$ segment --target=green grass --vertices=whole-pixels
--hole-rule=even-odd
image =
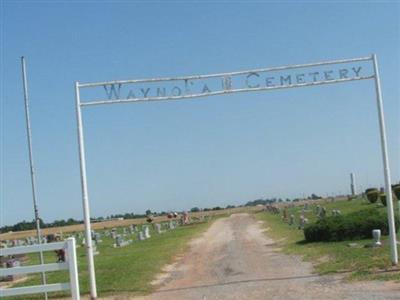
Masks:
[[[390,250],[387,237],[382,238],[383,246],[379,248],[363,247],[372,244],[372,238],[364,240],[336,242],[325,242],[305,243],[303,231],[282,221],[282,212],[278,215],[263,212],[256,214],[257,219],[264,221],[266,226],[270,228],[267,232],[267,235],[276,240],[285,253],[299,255],[303,256],[304,260],[312,262],[317,273],[322,274],[345,272],[349,272],[347,278],[351,280],[369,279],[390,280],[395,280],[400,281],[400,272],[387,272],[392,270],[390,258]],[[377,204],[371,204],[363,199],[359,198],[351,201],[344,201],[326,202],[319,204],[327,209],[327,215],[331,215],[332,209],[339,209],[344,214],[372,207],[382,210],[387,208]],[[317,204],[309,205],[310,210],[303,215],[311,222],[315,222],[317,217],[314,211]],[[288,209],[288,217],[293,213],[296,217],[297,222],[303,206]],[[353,248],[349,247],[349,243],[357,243],[361,248]]]
[[[97,248],[100,254],[95,256],[95,264],[97,289],[99,296],[104,296],[119,293],[127,293],[131,295],[140,295],[150,293],[154,288],[150,283],[156,274],[160,273],[163,266],[172,262],[177,255],[184,252],[189,240],[207,229],[211,222],[204,222],[178,227],[174,230],[161,234],[151,231],[151,238],[147,240],[133,243],[127,246],[120,248],[112,248],[113,241],[111,238],[102,236],[103,242],[98,244]],[[81,295],[89,293],[89,285],[86,258],[83,247],[79,247],[77,251],[80,288]],[[47,273],[47,283],[67,282],[69,279],[66,271]],[[24,286],[40,284],[40,275],[33,275],[26,281],[15,286]],[[55,262],[57,256],[52,252],[45,252],[45,262]],[[38,264],[38,255],[29,255],[29,260],[23,265],[34,264]],[[9,298],[12,299],[42,299],[43,295],[37,295]],[[66,292],[60,292],[48,294],[53,297],[62,297],[70,295]]]

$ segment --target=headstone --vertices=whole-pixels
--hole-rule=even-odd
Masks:
[[[284,208],[283,213],[282,220],[285,221],[287,220],[287,210],[288,209]]]
[[[332,209],[332,216],[340,216],[341,215],[341,211],[339,210],[334,209],[333,211]]]
[[[146,238],[147,239],[151,237],[150,234],[149,227],[147,226],[145,226],[143,231],[145,239]]]
[[[304,215],[302,214],[299,219],[299,224],[298,229],[303,229],[304,224],[303,223],[304,219]]]
[[[163,233],[162,229],[161,228],[161,224],[157,223],[155,223],[155,228],[157,233],[159,234]]]
[[[320,218],[324,218],[326,215],[326,209],[324,207],[320,207],[318,217]]]
[[[294,225],[295,221],[295,217],[292,213],[290,216],[289,223],[289,225]]]
[[[373,230],[372,231],[372,235],[374,240],[373,245],[373,247],[378,247],[382,246],[382,244],[380,240],[381,236],[381,230],[379,229],[375,229]]]
[[[128,241],[124,240],[122,236],[121,235],[117,235],[115,239],[114,249],[116,247],[122,247],[126,246],[130,244],[130,241]]]
[[[171,230],[175,229],[175,225],[173,221],[171,219],[169,222],[169,229]]]
[[[305,215],[301,215],[300,217],[300,221],[299,224],[298,229],[304,229],[305,225],[308,223],[308,219],[303,216]]]
[[[20,267],[20,261],[17,260],[13,258],[6,261],[6,268],[9,268]],[[21,275],[10,275],[5,277],[5,279],[8,281],[13,281],[21,277]]]
[[[117,231],[114,227],[111,231],[111,237],[112,239],[116,239],[117,235]]]
[[[129,230],[131,234],[134,234],[136,232],[137,226],[133,224],[132,223],[129,227]]]
[[[120,247],[122,242],[123,242],[122,237],[123,236],[117,235],[116,234],[114,241],[115,239],[115,245],[116,247]]]
[[[145,240],[145,238],[142,231],[139,231],[138,234],[138,240],[140,241]]]
[[[100,233],[97,233],[95,237],[96,242],[98,243],[102,242],[101,235]]]
[[[95,239],[92,244],[93,255],[98,255],[99,253],[99,251],[97,249],[97,242],[96,244]]]

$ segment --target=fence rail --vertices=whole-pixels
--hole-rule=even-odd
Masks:
[[[69,290],[71,291],[71,296],[73,300],[80,300],[79,288],[78,273],[76,254],[75,239],[69,237],[66,241],[46,244],[0,249],[0,256],[4,256],[22,254],[44,251],[58,250],[62,249],[66,251],[66,262],[44,264],[29,266],[24,266],[0,269],[0,275],[4,276],[28,274],[54,271],[69,270],[70,282],[39,285],[12,288],[0,289],[0,297],[14,296],[21,295]]]

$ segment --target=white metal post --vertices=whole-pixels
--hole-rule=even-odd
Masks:
[[[393,265],[398,265],[398,256],[396,238],[396,233],[394,217],[393,202],[390,174],[389,160],[388,156],[385,124],[383,107],[382,94],[381,90],[379,72],[377,58],[375,53],[372,56],[374,68],[377,103],[379,122],[382,153],[384,171],[385,187],[386,200],[387,204],[387,208],[389,227],[389,236],[391,252],[391,260]]]
[[[78,272],[77,261],[76,252],[75,239],[71,237],[67,239],[67,256],[69,268],[70,283],[71,289],[71,294],[72,300],[79,300],[80,298],[79,281]]]
[[[38,242],[38,244],[41,244],[41,240],[40,221],[37,203],[36,190],[35,173],[33,157],[32,143],[32,139],[30,121],[29,102],[27,81],[26,70],[25,58],[21,57],[22,72],[23,80],[25,111],[26,126],[28,147],[30,167],[32,193],[33,201],[34,215],[35,219],[36,231]],[[43,252],[39,250],[39,256],[40,264],[44,264]],[[46,285],[46,276],[44,272],[42,272],[41,275],[42,284]],[[48,299],[47,292],[44,295],[46,300]]]
[[[79,89],[79,83],[75,82],[76,109],[77,123],[80,166],[82,196],[84,216],[85,234],[85,240],[86,250],[88,265],[89,279],[90,285],[90,294],[92,300],[97,298],[94,260],[93,253],[91,233],[90,214],[89,209],[89,205],[87,185],[86,171],[85,152],[84,145],[83,130],[81,110],[80,96]]]

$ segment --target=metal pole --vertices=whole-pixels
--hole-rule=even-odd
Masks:
[[[389,227],[389,235],[391,254],[391,260],[393,265],[398,265],[398,256],[396,240],[395,224],[394,217],[393,202],[391,186],[390,172],[386,137],[386,133],[384,116],[382,96],[378,66],[376,54],[373,54],[372,58],[374,67],[375,79],[375,83],[377,102],[378,113],[380,129],[380,133],[382,153],[384,171],[385,187],[386,198]]]
[[[79,83],[75,82],[76,109],[77,124],[80,165],[81,185],[84,216],[85,232],[85,240],[86,250],[88,265],[89,278],[90,286],[90,294],[92,300],[97,298],[94,260],[93,253],[91,233],[90,215],[89,208],[89,204],[87,186],[86,169],[85,154],[84,145],[83,130],[81,110],[80,96],[79,89]]]
[[[354,196],[355,196],[357,192],[356,191],[355,178],[354,173],[350,173],[351,184],[350,189],[351,187],[351,195]]]
[[[24,94],[25,112],[26,126],[28,147],[30,166],[31,180],[34,214],[36,226],[36,231],[38,242],[38,244],[41,244],[41,240],[40,221],[37,203],[36,198],[36,189],[35,174],[33,158],[32,143],[31,128],[30,123],[29,102],[27,82],[26,69],[25,58],[21,57],[22,74]],[[43,252],[39,250],[39,256],[40,264],[44,264]],[[46,278],[45,271],[41,273],[42,284],[45,285],[46,283]],[[47,292],[45,292],[45,299],[47,300]]]

